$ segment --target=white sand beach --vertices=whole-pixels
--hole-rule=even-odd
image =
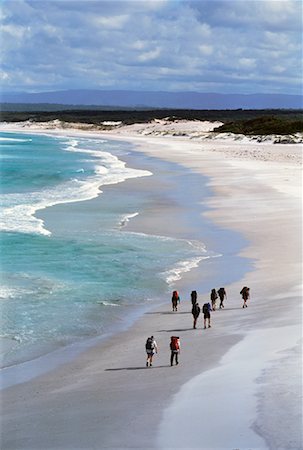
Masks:
[[[212,313],[212,328],[204,331],[201,316],[197,330],[193,330],[188,285],[199,286],[200,269],[192,269],[175,286],[183,294],[179,312],[171,313],[170,298],[163,300],[163,305],[147,312],[128,329],[86,350],[60,366],[39,376],[1,391],[2,427],[2,449],[125,449],[172,448],[192,449],[302,449],[302,437],[302,181],[301,176],[302,144],[273,144],[271,139],[261,142],[224,136],[208,137],[215,124],[204,122],[175,122],[171,126],[162,120],[148,125],[117,126],[106,132],[78,129],[60,129],[57,124],[49,129],[41,126],[2,125],[0,129],[48,133],[58,133],[119,139],[133,143],[138,150],[148,156],[177,163],[186,169],[208,177],[212,196],[200,199],[208,208],[204,214],[216,225],[240,233],[249,243],[240,255],[253,261],[253,268],[242,279],[225,284],[227,295],[226,308]],[[125,226],[131,231],[178,234],[178,223],[173,230],[170,224],[161,222],[161,209],[134,216]],[[155,335],[159,348],[152,368],[145,368],[144,342],[149,334]],[[169,337],[177,332],[181,339],[180,365],[172,367],[169,363]],[[244,285],[251,287],[251,297],[244,310],[239,292]],[[209,298],[209,292],[198,291],[200,303]],[[152,188],[152,176],[139,182]],[[217,273],[217,289],[224,275]]]

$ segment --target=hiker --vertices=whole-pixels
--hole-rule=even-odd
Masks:
[[[223,302],[226,297],[227,299],[227,296],[226,291],[224,287],[222,287],[217,291],[220,301],[219,309],[224,308]]]
[[[196,329],[196,325],[198,317],[199,317],[200,313],[201,310],[199,305],[197,301],[196,303],[194,303],[192,307],[193,323],[193,328]]]
[[[146,345],[145,345],[147,356],[146,367],[151,366],[152,366],[152,364],[153,356],[155,352],[158,353],[158,349],[157,344],[153,336],[147,338]]]
[[[191,300],[193,306],[197,301],[197,291],[192,291],[191,294]]]
[[[203,305],[204,323],[204,329],[206,329],[207,327],[206,325],[208,321],[208,327],[209,329],[211,326],[210,322],[211,314],[210,316],[211,306],[209,302]]]
[[[177,304],[180,303],[180,299],[179,295],[177,291],[173,291],[172,298],[172,309],[173,311],[177,311]]]
[[[243,300],[243,304],[242,308],[248,307],[247,306],[247,300],[249,299],[250,295],[250,288],[249,288],[245,286],[244,286],[240,292],[241,295]]]
[[[215,289],[212,289],[211,292],[210,296],[212,308],[213,311],[217,310],[216,309],[216,300],[218,297],[217,293]]]
[[[171,352],[170,362],[171,366],[173,366],[173,362],[175,358],[176,365],[178,365],[178,356],[180,352],[180,338],[176,336],[171,336],[170,348]]]

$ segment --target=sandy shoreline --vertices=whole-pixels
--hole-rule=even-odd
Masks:
[[[246,274],[245,278],[226,286],[228,291],[227,309],[213,313],[214,327],[210,330],[193,330],[188,302],[176,316],[165,306],[148,313],[128,330],[87,351],[65,366],[31,381],[2,391],[3,426],[2,447],[18,449],[163,448],[229,448],[301,448],[301,354],[298,347],[301,336],[301,194],[301,175],[300,166],[302,146],[260,144],[226,141],[196,141],[187,137],[143,136],[136,130],[127,129],[105,134],[109,137],[134,142],[145,154],[180,164],[195,172],[210,177],[209,185],[215,195],[208,199],[207,217],[225,228],[240,232],[247,238],[250,244],[241,254],[254,260],[254,270]],[[142,364],[144,357],[142,342],[149,331],[155,334],[160,348],[154,367],[147,370]],[[168,365],[168,341],[170,334],[178,332],[182,339],[181,365],[171,369]],[[238,292],[244,284],[252,287],[251,305],[243,312]],[[142,230],[145,220],[138,215],[128,224],[130,230]],[[199,418],[199,440],[191,428],[193,414]],[[229,426],[225,414],[233,414],[234,422],[243,424],[226,432]],[[222,379],[227,372],[230,377],[218,387],[210,385],[213,381]],[[238,400],[237,407],[227,411],[223,404]],[[201,401],[196,403],[197,391],[192,387],[196,385],[201,387]],[[251,378],[245,374],[245,367],[253,367]],[[243,373],[243,383],[230,383]],[[178,421],[177,429],[170,425],[173,416]],[[229,385],[233,399],[224,397]],[[216,431],[216,426],[220,426],[220,437]],[[121,338],[128,344],[121,347]],[[229,368],[219,375],[226,364]],[[202,389],[207,389],[207,401]],[[201,292],[201,298],[209,293]]]

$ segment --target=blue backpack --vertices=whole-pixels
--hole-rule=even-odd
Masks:
[[[206,302],[203,306],[203,314],[205,314],[209,313],[209,308],[210,310],[209,306],[208,302],[207,304]]]

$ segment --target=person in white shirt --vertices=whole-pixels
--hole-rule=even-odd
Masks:
[[[156,342],[153,336],[147,338],[146,344],[145,346],[147,355],[146,366],[146,367],[151,366],[152,366],[153,356],[156,353],[158,353],[158,347]]]

